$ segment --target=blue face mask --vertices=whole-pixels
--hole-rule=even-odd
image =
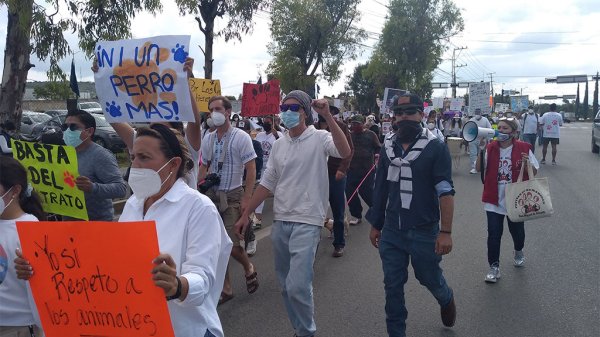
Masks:
[[[499,141],[506,141],[512,138],[512,134],[508,134],[499,132],[496,138]]]
[[[77,147],[82,144],[83,140],[81,140],[81,135],[82,131],[81,130],[77,130],[73,131],[74,130],[67,129],[67,130],[63,132],[63,140],[67,146],[70,146]]]
[[[290,110],[286,110],[288,111],[281,112],[280,116],[282,121],[285,125],[286,128],[290,129],[296,127],[300,122],[300,116],[299,112],[294,112]]]

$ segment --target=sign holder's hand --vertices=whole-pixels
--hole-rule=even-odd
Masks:
[[[188,57],[187,57],[184,63],[183,70],[184,71],[187,73],[188,78],[194,78],[193,72],[194,58]]]
[[[29,261],[24,258],[20,249],[21,248],[17,248],[15,252],[17,256],[18,257],[14,259],[15,268],[17,276],[18,279],[25,280],[29,280],[33,275],[33,269],[29,262]]]
[[[75,179],[76,186],[81,190],[85,192],[89,193],[93,191],[94,184],[88,177],[82,176],[80,176]]]
[[[177,292],[178,284],[176,268],[176,265],[172,257],[168,254],[161,254],[152,261],[156,266],[152,270],[154,284],[160,288],[162,288],[165,293],[166,297],[174,295]]]

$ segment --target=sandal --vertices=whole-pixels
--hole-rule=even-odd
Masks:
[[[253,294],[258,289],[259,285],[256,271],[250,275],[245,277],[246,278],[246,282],[247,290],[249,294]]]
[[[235,296],[232,294],[227,294],[223,292],[222,291],[219,300],[218,305],[220,305],[232,299]]]

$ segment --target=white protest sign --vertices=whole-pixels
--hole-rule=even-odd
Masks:
[[[384,134],[384,135],[390,132],[392,128],[392,123],[390,122],[383,122],[382,125],[382,134]]]
[[[426,106],[428,107],[424,107],[424,112],[426,116],[426,119],[427,117],[430,113],[430,112],[434,110],[434,107],[432,106]]]
[[[505,112],[509,109],[510,105],[507,103],[496,103],[495,107],[495,111],[498,112]]]
[[[464,98],[452,98],[450,104],[450,111],[459,111],[459,113],[462,109],[463,104],[464,106]]]
[[[511,96],[511,102],[510,104],[513,112],[520,112],[524,109],[528,109],[529,105],[529,102],[528,95],[521,95],[519,96]]]
[[[96,45],[95,50],[99,70],[94,74],[97,95],[101,104],[105,110],[104,114],[108,122],[153,122],[176,121],[194,121],[192,109],[187,75],[183,70],[183,66],[188,53],[190,36],[159,36],[140,39],[113,41],[99,41]]]
[[[433,108],[438,109],[442,109],[444,105],[444,98],[442,97],[436,97],[432,99]]]
[[[481,82],[477,83],[469,83],[469,115],[473,116],[476,108],[481,109],[482,114],[488,114],[491,112],[490,101],[490,82]]]
[[[390,110],[392,106],[394,96],[400,96],[406,93],[409,93],[409,91],[400,89],[389,88],[385,88],[383,100],[380,112],[384,114],[391,114]]]

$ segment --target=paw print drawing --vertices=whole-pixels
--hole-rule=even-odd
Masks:
[[[122,115],[121,108],[120,106],[115,103],[115,101],[112,101],[112,104],[109,104],[109,102],[106,102],[106,112],[107,112],[113,117],[119,117]]]
[[[176,44],[176,47],[171,50],[174,55],[174,60],[183,64],[188,56],[189,54],[184,50],[185,46],[183,45]]]
[[[75,178],[70,172],[66,171],[65,171],[63,175],[63,178],[64,182],[72,188],[76,187],[75,186]]]

